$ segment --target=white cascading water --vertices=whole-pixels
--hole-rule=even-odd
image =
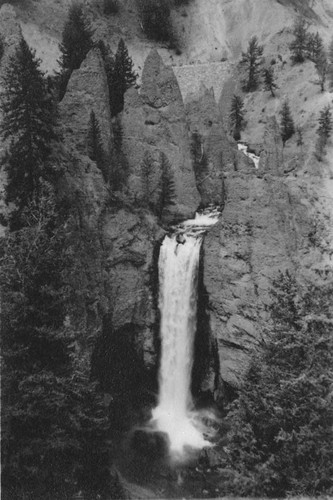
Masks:
[[[211,444],[204,438],[198,426],[197,414],[193,411],[193,407],[190,387],[193,358],[194,341],[197,319],[197,286],[200,249],[204,230],[200,231],[200,226],[206,226],[217,222],[217,218],[207,218],[207,214],[183,224],[186,229],[185,240],[183,244],[177,242],[177,236],[166,236],[161,247],[159,262],[159,306],[161,314],[161,328],[162,350],[160,372],[159,404],[153,411],[152,420],[156,429],[167,434],[170,441],[170,451],[174,454],[183,455],[185,446],[200,449]]]

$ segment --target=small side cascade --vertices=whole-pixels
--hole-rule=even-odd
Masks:
[[[259,163],[260,157],[248,151],[248,145],[244,143],[239,142],[238,145],[238,150],[241,151],[254,162],[255,168],[258,169],[259,167]]]
[[[191,392],[191,376],[193,361],[194,342],[197,320],[197,296],[200,250],[204,235],[208,227],[216,223],[220,214],[219,210],[211,210],[196,214],[195,219],[188,220],[176,227],[171,235],[166,236],[161,247],[159,262],[159,307],[161,315],[161,324],[160,329],[162,344],[161,362],[159,377],[159,402],[157,407],[153,410],[152,423],[155,429],[167,434],[170,442],[170,451],[173,456],[182,457],[186,447],[200,449],[211,444],[205,437],[204,427],[200,421],[200,414],[194,410]]]

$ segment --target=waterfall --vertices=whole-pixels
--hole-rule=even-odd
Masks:
[[[202,236],[200,232],[196,234],[185,234],[185,242],[178,244],[176,236],[166,236],[161,247],[159,262],[159,305],[161,316],[161,331],[162,347],[160,373],[159,404],[153,411],[153,421],[157,429],[168,434],[170,441],[170,450],[175,453],[182,454],[185,446],[200,448],[209,445],[196,425],[190,388],[193,359],[194,340],[197,320],[197,290],[199,259]]]

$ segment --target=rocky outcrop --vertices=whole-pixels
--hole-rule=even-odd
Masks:
[[[176,190],[175,205],[169,209],[169,220],[183,219],[192,216],[200,202],[196,186],[190,155],[190,150],[184,105],[177,81],[171,67],[166,66],[156,50],[153,50],[146,59],[142,77],[142,85],[140,94],[134,89],[129,90],[125,96],[125,104],[122,119],[123,143],[123,149],[130,167],[130,190],[137,194],[138,198],[142,197],[142,192],[140,174],[140,165],[146,151],[150,152],[158,164],[159,152],[164,152],[171,164]]]
[[[237,170],[225,172],[225,178],[227,198],[221,221],[206,236],[204,244],[204,284],[209,297],[209,315],[212,334],[217,339],[220,368],[221,379],[237,388],[241,384],[252,356],[257,347],[262,335],[260,327],[266,318],[266,307],[270,302],[269,291],[273,280],[277,275],[279,270],[293,269],[292,255],[296,248],[296,235],[288,190],[281,176],[281,145],[275,125],[272,121],[266,131],[265,142],[267,149],[264,153],[259,172],[241,152]]]
[[[102,228],[105,265],[105,288],[108,305],[107,309],[112,318],[112,327],[115,332],[120,332],[126,329],[131,337],[128,341],[133,344],[147,368],[151,368],[156,362],[156,340],[154,328],[156,323],[156,295],[157,291],[153,277],[157,278],[157,262],[155,254],[156,245],[163,237],[164,233],[156,224],[153,218],[137,215],[122,208],[121,210],[113,213],[107,213],[104,218]]]
[[[90,114],[93,110],[99,123],[104,150],[110,159],[112,148],[112,135],[108,87],[102,58],[98,49],[92,49],[78,70],[74,70],[70,78],[65,95],[59,106],[60,119],[62,124],[67,157],[65,178],[60,190],[65,197],[70,200],[71,204],[77,207],[81,218],[92,228],[96,227],[98,219],[103,209],[107,193],[105,182],[102,173],[97,167],[96,163],[90,160],[87,149],[87,142]]]
[[[232,169],[235,161],[235,153],[232,149],[225,133],[223,129],[222,122],[218,113],[217,106],[214,95],[213,89],[208,89],[203,86],[201,89],[201,94],[200,98],[188,102],[186,106],[186,110],[190,131],[191,145],[191,149],[198,190],[201,197],[201,202],[204,207],[210,204],[223,206],[225,197],[223,171]]]
[[[103,62],[99,49],[93,48],[88,54],[81,66],[78,70],[74,70],[68,83],[66,93],[59,107],[66,143],[75,153],[79,153],[83,155],[87,155],[87,137],[89,120],[91,111],[94,111],[96,117],[99,123],[105,152],[110,155],[112,147],[112,135],[108,85]]]

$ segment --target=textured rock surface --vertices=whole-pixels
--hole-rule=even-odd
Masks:
[[[261,166],[260,172],[255,170],[253,165],[245,160],[238,163],[238,170],[226,172],[226,186],[227,198],[221,221],[209,231],[204,243],[204,282],[209,298],[210,322],[213,336],[217,337],[221,379],[236,387],[240,385],[251,357],[261,337],[260,325],[266,318],[265,307],[270,302],[269,293],[271,282],[278,272],[293,268],[291,255],[296,249],[296,236],[289,196],[284,180],[280,178],[281,145],[277,137],[275,123],[268,127],[265,141],[267,145],[266,160],[262,162],[267,168],[265,172]]]
[[[96,227],[99,216],[103,208],[107,194],[106,186],[101,172],[96,165],[87,155],[87,137],[90,114],[93,109],[99,122],[105,152],[110,155],[112,147],[112,135],[108,88],[102,59],[98,49],[92,49],[89,53],[79,69],[73,72],[69,81],[65,95],[59,106],[60,118],[63,127],[65,144],[68,157],[66,164],[67,169],[65,182],[62,187],[65,195],[78,206],[85,223],[92,228]]]
[[[139,354],[148,369],[156,362],[156,352],[154,342],[154,327],[156,320],[156,297],[154,297],[155,285],[151,278],[156,274],[155,249],[164,233],[156,224],[153,218],[139,216],[125,210],[121,210],[112,214],[107,213],[104,218],[102,228],[105,265],[105,287],[108,304],[108,310],[112,317],[112,325],[115,332],[127,327],[131,333],[133,342],[136,346]]]
[[[66,143],[78,152],[82,154],[87,154],[87,139],[88,125],[91,111],[94,111],[95,115],[99,122],[105,151],[110,154],[112,146],[112,136],[108,86],[102,58],[99,49],[94,48],[88,54],[81,66],[78,70],[74,70],[68,84],[65,96],[60,104],[60,109],[61,119],[64,126],[64,130]]]
[[[153,155],[161,151],[165,153],[171,163],[176,187],[176,205],[172,208],[171,219],[187,218],[193,214],[200,202],[191,162],[188,133],[184,105],[177,81],[171,67],[165,66],[157,51],[153,50],[148,56],[145,63],[142,78],[142,84],[140,96],[134,88],[127,92],[122,120],[123,134],[123,147],[131,170],[130,189],[140,195],[140,164],[144,155],[145,151],[150,151]]]
[[[195,133],[200,139],[202,152],[201,156],[207,158],[207,170],[203,176],[197,173],[197,185],[201,198],[202,204],[205,206],[211,203],[222,206],[224,203],[224,191],[223,170],[229,170],[233,168],[235,153],[232,149],[223,129],[222,122],[219,116],[213,90],[202,87],[200,98],[188,102],[186,106],[186,112],[190,130],[191,142]]]

